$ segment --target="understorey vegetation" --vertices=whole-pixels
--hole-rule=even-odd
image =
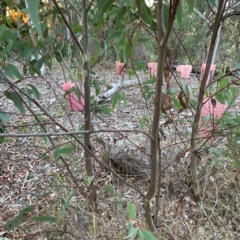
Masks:
[[[183,0],[80,0],[1,0],[0,5],[0,197],[0,239],[170,239],[240,239],[239,223],[240,219],[240,159],[240,122],[239,107],[240,61],[240,2],[236,0],[209,0],[205,1]]]

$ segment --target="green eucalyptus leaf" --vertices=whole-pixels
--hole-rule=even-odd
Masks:
[[[138,235],[140,240],[145,240],[144,235],[141,229],[138,229]]]
[[[5,132],[5,128],[4,127],[0,125],[0,133],[4,133]],[[0,137],[0,144],[2,144],[4,140],[4,137]],[[0,118],[0,123],[1,125],[2,121]]]
[[[120,99],[120,95],[119,92],[115,92],[115,94],[113,98],[112,105],[112,109],[114,109],[117,103]]]
[[[123,7],[126,1],[129,1],[127,0],[121,0],[119,6],[120,11]]]
[[[143,234],[146,240],[157,240],[157,239],[152,233],[145,229],[142,229]]]
[[[217,7],[216,4],[215,0],[208,0],[210,4],[214,6],[215,7]]]
[[[25,110],[22,104],[21,99],[19,96],[16,92],[5,91],[4,94],[7,98],[11,100],[20,111],[23,114],[25,114]]]
[[[59,145],[54,151],[54,153],[53,154],[56,159],[58,159],[59,158],[61,154],[60,153],[61,148]]]
[[[151,25],[152,23],[151,11],[147,5],[146,5],[145,1],[139,1],[138,3],[138,7],[139,17],[147,24]]]
[[[134,239],[137,234],[138,230],[137,227],[136,229],[130,221],[127,225],[129,233],[128,236],[127,235],[125,239],[129,239],[128,238]]]
[[[104,185],[103,188],[104,190],[113,195],[115,192],[115,191],[112,187],[108,185]]]
[[[226,87],[229,83],[230,78],[228,77],[226,77],[220,80],[220,89],[222,89]]]
[[[96,93],[96,96],[98,96],[100,92],[100,86],[97,80],[94,80],[93,83]]]
[[[100,107],[102,108],[102,112],[107,115],[111,115],[110,114],[113,110],[105,106]]]
[[[131,203],[127,203],[127,211],[131,220],[134,220],[136,217],[136,207]]]
[[[40,94],[38,90],[34,85],[30,84],[27,85],[31,88],[31,89],[33,93],[34,93],[37,100],[40,100],[41,99]]]
[[[11,78],[14,78],[15,75],[18,79],[23,79],[23,77],[20,73],[18,69],[15,65],[11,64],[8,64],[2,67],[2,68],[7,76]]]
[[[180,27],[181,25],[182,27],[182,23],[183,11],[181,1],[179,1],[179,3],[176,14],[177,21]]]
[[[180,103],[177,98],[173,98],[173,102],[175,107],[179,110],[183,109],[182,108],[181,104]]]
[[[1,122],[2,121],[9,122],[9,118],[7,114],[8,113],[5,113],[0,107],[0,121],[1,119],[0,124]]]
[[[149,39],[147,38],[142,37],[144,38],[139,38],[138,37],[137,42],[143,43],[149,41]]]
[[[134,61],[134,66],[136,69],[137,70],[142,70],[146,69],[146,63],[143,61],[137,60],[139,61]]]
[[[55,223],[59,220],[55,217],[51,216],[35,216],[37,217],[32,217],[32,220],[36,221],[45,222],[50,222]]]
[[[143,85],[152,84],[156,82],[156,78],[154,77],[150,79],[144,82],[143,81]]]
[[[34,207],[33,206],[29,206],[27,207],[19,212],[19,213],[14,219],[7,222],[6,227],[8,230],[12,230],[17,227],[27,219],[28,215],[26,213],[30,212],[34,210]]]
[[[127,9],[126,8],[122,8],[118,13],[118,14],[116,19],[115,28],[116,30],[118,28],[120,23],[127,11]]]
[[[155,91],[150,91],[152,92],[148,92],[146,96],[146,98],[147,100],[151,98],[155,93]]]
[[[229,89],[229,91],[233,94],[231,95],[236,96],[237,92],[238,94],[238,89],[239,88],[235,87],[230,86]]]
[[[63,217],[70,202],[75,193],[75,191],[72,191],[68,197],[65,203],[64,204],[63,208],[62,209],[59,213],[59,216]]]
[[[108,36],[107,40],[109,40],[107,41],[111,40],[115,38],[118,38],[120,35],[121,37],[122,31],[116,31],[114,32]]]
[[[216,99],[216,100],[222,104],[225,104],[225,99],[222,95],[222,93],[218,93],[218,95],[217,93],[215,97]]]
[[[186,0],[188,7],[188,13],[191,14],[192,13],[194,8],[195,0]]]
[[[191,88],[187,83],[184,87],[184,90],[186,94],[190,96],[191,94]]]
[[[33,23],[39,36],[42,36],[42,32],[41,27],[39,15],[39,0],[26,0],[26,4],[29,11],[30,16]]]
[[[75,146],[70,146],[68,147],[64,147],[59,150],[59,154],[68,154],[72,153],[75,148],[73,147]]]
[[[14,41],[11,39],[9,41],[8,39],[8,44],[3,48],[2,53],[4,54],[12,52],[12,49]]]
[[[99,0],[99,5],[101,13],[102,14],[106,12],[110,9],[114,2],[114,0],[101,0],[100,2]]]
[[[165,2],[163,5],[163,11],[164,23],[165,29],[167,29],[169,20],[169,7]]]

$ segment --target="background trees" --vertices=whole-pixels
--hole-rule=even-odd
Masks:
[[[24,221],[27,212],[32,212],[34,218],[28,219],[30,225],[32,220],[46,222],[47,228],[43,225],[39,226],[40,230],[52,228],[44,232],[74,238],[93,236],[107,238],[127,236],[133,239],[137,234],[140,239],[148,239],[172,237],[179,239],[188,237],[194,239],[198,238],[202,232],[212,236],[223,238],[237,236],[236,224],[239,219],[239,200],[237,194],[239,187],[234,178],[238,179],[239,160],[238,159],[239,117],[235,110],[238,87],[232,85],[239,80],[237,75],[231,78],[222,74],[219,79],[214,79],[210,86],[206,87],[211,63],[215,57],[222,63],[226,56],[231,59],[231,68],[238,68],[239,48],[236,38],[239,22],[233,15],[238,15],[238,5],[231,1],[199,1],[194,7],[194,1],[159,1],[150,7],[143,1],[122,0],[118,1],[44,1],[40,4],[28,0],[28,9],[21,8],[21,12],[30,12],[31,21],[27,27],[18,19],[13,28],[3,23],[0,28],[1,38],[1,97],[3,104],[0,115],[2,148],[10,142],[23,137],[28,139],[34,137],[34,144],[40,150],[33,155],[55,170],[50,175],[54,197],[54,202],[39,213],[30,208],[23,209],[17,217],[7,224],[9,231]],[[122,85],[115,94],[105,99],[101,96],[109,87],[102,77],[103,73],[96,67],[96,63],[110,59],[124,61],[127,72],[119,81]],[[228,105],[230,109],[220,120],[207,116],[211,126],[219,125],[207,140],[199,135],[201,111],[205,96],[211,97],[212,106],[218,102]],[[168,66],[169,59],[193,63],[196,69],[200,69],[200,64],[205,58],[207,64],[205,74],[191,85],[180,79]],[[146,71],[146,63],[135,54],[137,43],[150,52],[148,61],[153,56],[157,56],[158,68],[156,76],[141,75]],[[84,96],[85,110],[83,116],[79,111],[70,116],[65,103],[64,96],[74,91],[78,97]],[[133,115],[127,121],[127,127],[114,126],[114,121],[118,121],[125,107]],[[133,97],[129,94],[130,90],[123,88],[124,84],[131,76],[138,84],[134,89]],[[61,88],[62,80],[77,83],[78,87],[71,89],[64,94]],[[44,63],[50,71],[39,80],[28,77],[40,74],[40,70]],[[10,114],[14,111],[21,114],[23,122],[14,121]],[[172,111],[163,111],[163,107],[167,104],[166,98],[171,100]],[[131,127],[135,119],[141,124],[135,128]],[[219,55],[214,54],[219,38]],[[142,110],[140,115],[136,115],[140,101]],[[41,148],[37,145],[36,137],[45,137],[39,140]],[[170,81],[170,88],[166,88],[164,81]],[[133,166],[140,166],[136,174]],[[221,44],[221,39],[226,39],[228,43]],[[225,24],[229,22],[229,27],[223,27],[223,19]],[[3,159],[3,165],[7,167],[7,160]],[[218,230],[223,224],[225,227],[224,231]],[[49,102],[41,100],[41,95],[45,100],[49,97]],[[32,205],[38,206],[38,201],[34,201]],[[30,204],[23,203],[21,209]],[[25,235],[30,232],[21,229]],[[9,105],[7,98],[14,104]],[[38,33],[34,37],[30,32]],[[13,132],[12,125],[18,131]],[[8,234],[20,234],[16,231]],[[58,72],[52,77],[54,71]]]

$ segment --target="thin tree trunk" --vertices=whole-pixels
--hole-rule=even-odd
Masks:
[[[196,143],[196,139],[195,141],[198,132],[200,116],[205,91],[205,87],[208,77],[209,72],[213,57],[219,28],[222,16],[226,2],[226,0],[222,0],[219,4],[215,20],[214,28],[211,41],[206,64],[206,69],[202,80],[201,81],[198,99],[198,105],[196,111],[192,128],[191,141],[191,158],[190,167],[192,182],[191,181],[192,185],[193,192],[196,197],[199,197],[199,188],[197,174],[197,170]]]
[[[83,58],[83,72],[82,74],[84,82],[85,109],[84,115],[85,119],[85,130],[91,130],[91,107],[90,84],[89,67],[88,50],[88,44],[89,40],[88,35],[89,37],[88,30],[88,18],[87,5],[86,7],[87,1],[85,0],[82,1],[83,25],[83,48],[84,54],[82,60]],[[90,195],[90,200],[92,204],[93,219],[93,223],[94,233],[97,235],[99,232],[98,222],[97,205],[96,201],[97,197],[97,193],[95,183],[93,165],[92,166],[91,156],[87,150],[85,149],[84,155],[85,157],[85,163],[86,171],[88,176]],[[85,134],[84,137],[84,143],[87,149],[91,150],[91,145],[90,134]]]
[[[158,42],[159,46],[158,53],[158,64],[156,86],[155,92],[154,113],[152,126],[151,141],[151,170],[150,183],[148,191],[145,198],[144,205],[146,217],[146,222],[149,228],[152,232],[156,234],[156,229],[153,221],[151,207],[151,201],[155,195],[157,182],[158,154],[158,149],[160,153],[161,152],[159,136],[159,123],[161,108],[161,101],[163,81],[163,75],[166,57],[168,39],[176,13],[176,10],[179,3],[179,0],[176,1],[172,9],[169,11],[171,15],[166,33],[164,35],[163,6],[163,0],[158,0],[157,5],[157,21],[158,29],[157,27],[158,35]],[[160,155],[158,160],[161,161]]]

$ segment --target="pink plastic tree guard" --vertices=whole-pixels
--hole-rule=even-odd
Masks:
[[[175,69],[179,72],[181,72],[181,78],[186,78],[187,80],[190,76],[190,74],[192,70],[192,65],[181,65],[179,66]]]
[[[211,64],[211,65],[208,77],[206,84],[207,85],[208,84],[210,79],[212,79],[213,75],[214,77],[215,68],[216,70],[216,65],[215,64]],[[203,62],[201,69],[201,79],[202,79],[205,72],[206,66],[205,62],[204,64]]]
[[[212,98],[206,97],[205,97],[203,101],[203,105],[200,116],[200,120],[199,125],[200,123],[200,129],[199,131],[201,136],[205,138],[211,138],[211,136],[214,130],[218,130],[219,128],[219,124],[216,124],[217,119],[221,119],[222,116],[227,107],[227,104],[222,104],[214,99],[212,100],[214,104],[212,104],[211,99]],[[207,116],[210,116],[210,120],[209,118],[206,119]],[[215,104],[215,108],[214,106]]]
[[[71,93],[66,95],[68,102],[68,106],[70,111],[83,111],[84,109],[84,99],[81,95],[80,102],[78,97],[76,93],[77,92],[71,92]],[[79,86],[80,85],[70,82],[68,82],[63,84],[63,89],[65,92],[70,90],[73,87]],[[83,88],[81,91],[83,92]]]
[[[155,62],[149,62],[148,64],[147,62],[148,69],[152,75],[156,76],[157,74],[157,63]]]
[[[120,62],[121,61],[116,61],[116,74],[119,75],[123,76],[125,73],[126,69],[124,67],[123,69],[124,63]]]

